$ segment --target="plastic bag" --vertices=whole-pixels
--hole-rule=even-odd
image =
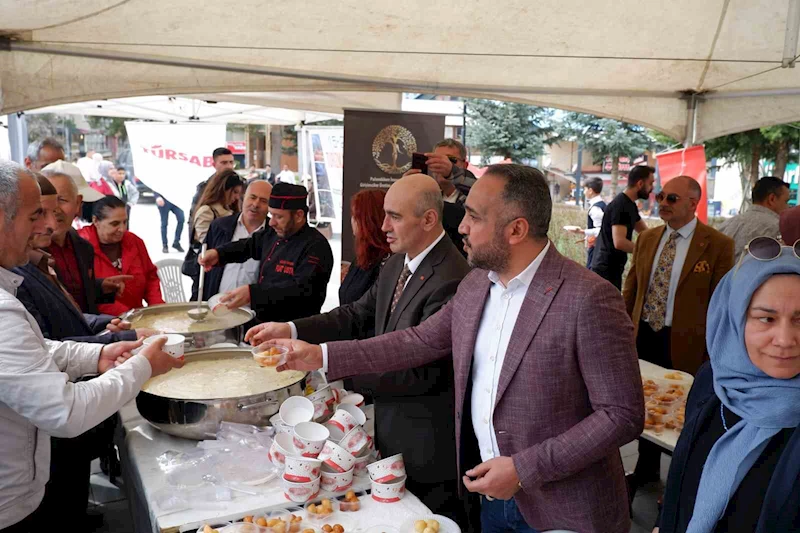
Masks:
[[[265,448],[268,450],[272,444],[272,436],[274,436],[274,428],[270,427],[260,428],[256,426],[250,425],[227,422],[221,422],[216,435],[217,441],[233,445],[237,445],[253,449]]]

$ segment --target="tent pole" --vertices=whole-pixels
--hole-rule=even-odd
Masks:
[[[684,142],[684,147],[687,148],[695,144],[697,123],[697,117],[698,109],[697,111],[698,101],[697,94],[691,94],[687,96],[687,115],[686,134]]]
[[[794,68],[797,56],[798,40],[798,32],[800,32],[800,0],[789,0],[787,19],[783,52],[781,64],[782,68]]]

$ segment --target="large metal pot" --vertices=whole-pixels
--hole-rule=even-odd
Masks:
[[[185,351],[190,351],[206,348],[221,343],[233,343],[237,345],[242,341],[245,333],[244,326],[255,317],[255,313],[248,309],[236,309],[224,317],[225,327],[216,327],[221,320],[212,316],[204,321],[191,323],[190,331],[171,331],[180,334],[186,338]],[[185,313],[198,306],[194,303],[176,303],[155,305],[129,311],[120,317],[131,322],[133,327],[149,327],[145,322],[162,314],[175,311]]]
[[[163,432],[183,438],[199,440],[214,438],[220,422],[225,421],[261,426],[266,426],[271,416],[278,413],[281,403],[291,396],[299,396],[304,394],[307,373],[302,378],[290,385],[279,389],[250,396],[195,400],[178,399],[159,396],[143,391],[135,398],[140,415]],[[186,355],[187,362],[242,357],[252,358],[251,350],[244,348],[198,350]]]

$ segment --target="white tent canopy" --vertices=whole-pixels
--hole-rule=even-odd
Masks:
[[[459,3],[387,0],[326,2],[318,0],[221,0],[199,4],[193,0],[0,0],[0,77],[0,114],[64,103],[131,96],[234,93],[351,92],[390,92],[393,100],[400,91],[491,97],[584,111],[646,125],[690,142],[770,124],[800,120],[800,70],[793,67],[800,24],[800,0],[537,0],[477,0]]]
[[[73,114],[180,122],[204,122],[252,124],[293,125],[301,122],[310,123],[333,119],[341,119],[343,115],[332,113],[306,112],[298,110],[207,100],[177,97],[147,96],[93,101],[53,106],[25,112],[29,114],[52,113]],[[215,95],[216,99],[224,95]]]

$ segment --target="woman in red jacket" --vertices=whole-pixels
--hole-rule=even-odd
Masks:
[[[125,289],[121,296],[117,295],[115,303],[98,305],[100,312],[111,315],[119,315],[131,309],[143,307],[143,302],[152,305],[164,303],[157,271],[148,254],[144,242],[137,236],[127,230],[127,215],[125,202],[114,196],[108,196],[94,203],[93,224],[79,230],[79,234],[93,245],[95,252],[94,266],[96,277],[101,278],[123,274],[133,276],[125,284]]]

